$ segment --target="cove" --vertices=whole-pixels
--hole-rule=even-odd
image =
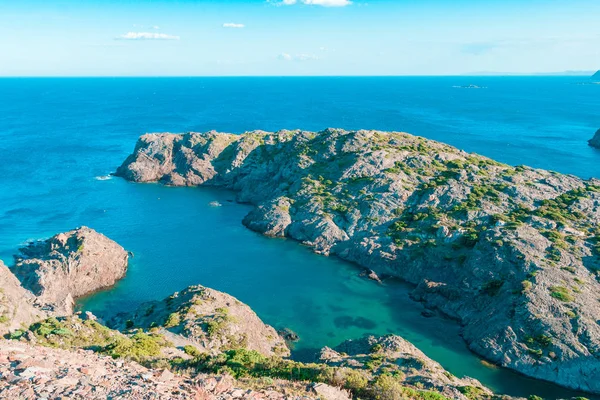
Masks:
[[[135,253],[126,278],[110,291],[98,293],[82,302],[82,306],[104,315],[133,308],[141,302],[159,299],[192,284],[202,284],[232,294],[252,307],[266,323],[293,328],[302,338],[293,355],[300,358],[325,345],[335,346],[343,340],[367,333],[383,334],[393,332],[403,336],[453,373],[473,376],[500,393],[528,395],[534,393],[547,398],[569,397],[579,395],[549,384],[524,378],[509,371],[485,367],[464,345],[456,323],[422,317],[420,305],[410,301],[404,286],[388,283],[382,287],[358,277],[354,267],[333,258],[322,257],[291,241],[263,238],[240,224],[249,207],[228,202],[235,195],[206,188],[168,188],[157,185],[135,185],[119,179],[97,180],[114,171],[131,151],[140,133],[164,131],[176,132],[217,130],[238,133],[254,129],[277,130],[282,128],[316,130],[327,128],[402,130],[473,151],[513,165],[522,164],[578,175],[583,178],[600,177],[600,152],[586,144],[598,127],[599,85],[578,85],[579,77],[464,77],[198,78],[32,78],[0,79],[0,151],[4,159],[0,166],[0,258],[9,265],[20,244],[85,225],[91,226]],[[487,88],[478,91],[453,87],[471,84]],[[211,208],[208,202],[218,199],[224,207]]]
[[[247,304],[267,323],[277,328],[287,327],[298,333],[301,339],[294,348],[292,358],[310,362],[322,346],[334,346],[347,339],[358,338],[366,334],[382,335],[392,333],[403,336],[455,375],[475,377],[498,393],[522,396],[534,394],[547,398],[571,397],[580,394],[543,382],[530,379],[504,369],[486,365],[477,356],[470,352],[461,338],[459,326],[455,322],[437,318],[425,318],[420,313],[423,307],[409,298],[410,287],[399,282],[388,281],[383,285],[361,278],[357,267],[333,257],[320,256],[292,240],[267,238],[250,231],[241,225],[241,220],[251,207],[234,203],[235,193],[213,188],[172,188],[154,184],[132,184],[116,178],[98,182],[95,193],[98,199],[118,191],[123,192],[105,213],[109,215],[96,222],[96,228],[110,236],[134,253],[127,276],[112,289],[95,294],[81,301],[79,307],[109,319],[114,313],[130,310],[145,301],[160,299],[193,284],[201,284],[231,294]],[[221,207],[210,206],[211,201],[221,202]]]

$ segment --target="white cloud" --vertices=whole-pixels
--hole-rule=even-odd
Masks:
[[[268,0],[268,2],[279,6],[282,5],[294,5],[299,3],[307,5],[314,5],[326,7],[344,7],[353,3],[349,0]]]
[[[156,25],[155,25],[153,26],[152,27],[152,28],[157,30],[161,28],[160,27]]]
[[[288,53],[282,53],[278,55],[278,59],[280,60],[287,61],[301,61],[299,62],[306,61],[316,60],[320,59],[315,55],[311,54],[300,54],[292,55]]]
[[[114,39],[121,40],[178,40],[181,38],[178,36],[161,33],[143,32],[128,32],[117,37]]]
[[[245,26],[244,24],[234,23],[225,23],[221,26],[223,26],[223,28],[245,28]]]

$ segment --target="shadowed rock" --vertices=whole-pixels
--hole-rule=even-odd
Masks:
[[[600,128],[595,134],[593,138],[588,141],[589,145],[592,147],[594,147],[600,149]],[[600,77],[599,78],[600,80]]]

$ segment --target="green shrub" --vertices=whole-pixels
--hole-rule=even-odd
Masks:
[[[199,349],[192,345],[185,345],[183,349],[186,354],[192,356],[192,357],[196,357],[200,355],[201,353]]]
[[[551,296],[561,301],[566,302],[572,302],[575,298],[570,294],[568,289],[564,287],[560,286],[552,286],[554,287],[550,287]]]

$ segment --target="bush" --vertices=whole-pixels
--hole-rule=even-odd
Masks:
[[[162,336],[157,336],[146,334],[142,332],[138,332],[130,338],[126,337],[119,337],[112,343],[103,348],[101,352],[109,355],[115,358],[127,358],[135,361],[140,362],[150,357],[155,357],[159,355],[161,348],[170,345]]]
[[[575,298],[570,294],[568,289],[564,287],[560,286],[552,286],[554,287],[550,287],[551,296],[561,301],[566,302],[572,302]]]
[[[195,346],[189,345],[185,345],[183,349],[185,353],[193,357],[198,357],[201,353],[201,351],[197,348]]]

